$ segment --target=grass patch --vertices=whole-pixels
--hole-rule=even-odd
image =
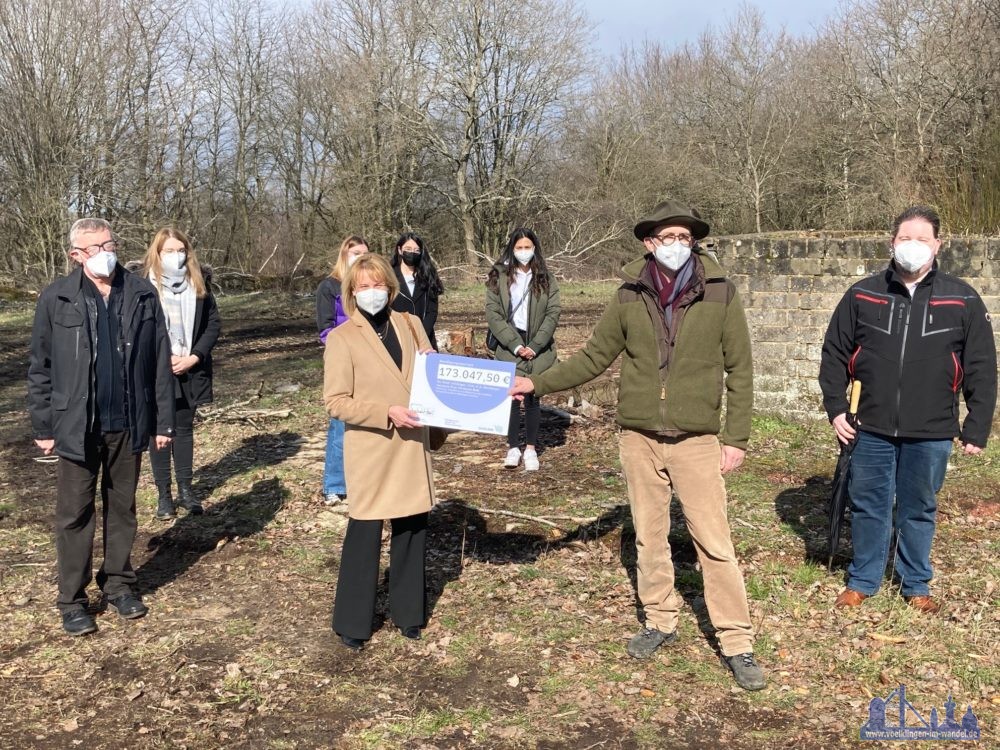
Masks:
[[[255,621],[244,618],[228,619],[224,627],[225,633],[230,636],[237,637],[244,637],[253,635],[255,631],[256,627]]]
[[[226,676],[219,691],[219,705],[235,704],[245,708],[259,705],[264,702],[264,697],[258,689],[253,680],[245,676]]]
[[[828,574],[826,568],[810,561],[806,561],[793,568],[790,575],[791,581],[797,585],[807,587],[826,578]]]
[[[519,578],[528,581],[537,579],[543,576],[543,573],[538,568],[531,566],[522,566],[518,571]]]
[[[431,739],[444,731],[461,727],[466,730],[476,731],[491,719],[492,715],[487,707],[477,707],[472,709],[458,710],[447,708],[432,710],[422,710],[402,720],[391,721],[376,730],[366,730],[360,733],[359,737],[364,747],[381,748],[388,745],[397,746],[399,742],[418,739]]]
[[[23,328],[32,326],[34,316],[34,303],[31,306],[23,309],[19,306],[15,308],[0,309],[0,327]]]

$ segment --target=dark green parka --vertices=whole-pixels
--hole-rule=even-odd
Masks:
[[[516,363],[517,374],[524,376],[541,373],[556,363],[557,357],[554,336],[560,314],[560,301],[558,284],[552,273],[548,274],[548,291],[537,295],[533,291],[527,302],[528,306],[528,341],[523,341],[510,319],[511,307],[510,292],[506,265],[498,262],[494,267],[499,273],[498,292],[493,292],[487,286],[486,295],[486,317],[491,331],[499,343],[495,353],[496,359]],[[533,360],[526,360],[512,353],[523,344],[537,353]]]

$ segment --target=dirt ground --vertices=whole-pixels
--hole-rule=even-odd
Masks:
[[[75,640],[63,635],[55,605],[55,556],[51,528],[56,466],[37,460],[24,407],[31,306],[0,306],[0,603],[6,616],[0,635],[0,746],[7,748],[451,748],[824,748],[855,745],[871,699],[905,683],[910,701],[926,715],[952,692],[962,711],[973,706],[987,747],[996,743],[998,722],[1000,464],[995,446],[977,460],[955,456],[941,497],[934,591],[948,603],[944,615],[928,619],[906,608],[893,584],[857,611],[833,611],[831,602],[843,583],[843,567],[829,573],[823,565],[824,505],[836,452],[825,424],[791,425],[776,415],[758,416],[747,465],[728,481],[733,532],[747,581],[759,657],[771,680],[768,689],[751,695],[738,689],[719,660],[704,604],[701,574],[689,536],[675,503],[671,536],[683,609],[679,640],[644,663],[627,657],[624,644],[637,627],[634,541],[612,410],[603,407],[613,389],[601,386],[581,393],[598,404],[582,411],[567,406],[567,393],[545,398],[539,473],[503,470],[504,441],[484,435],[454,434],[434,459],[439,503],[431,515],[427,560],[429,623],[420,642],[405,641],[385,618],[385,577],[380,584],[379,627],[370,644],[358,655],[340,646],[329,628],[345,515],[319,502],[326,424],[319,398],[322,367],[309,298],[271,295],[223,297],[224,334],[216,351],[216,401],[196,427],[196,493],[205,500],[206,514],[162,524],[154,518],[155,492],[146,466],[138,498],[139,533],[132,556],[149,616],[130,622],[102,613],[97,634]],[[608,286],[566,288],[558,342],[563,355],[580,347],[593,327]],[[439,330],[476,326],[482,343],[478,291],[446,296]]]

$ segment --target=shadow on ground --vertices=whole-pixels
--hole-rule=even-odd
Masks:
[[[204,555],[216,549],[220,541],[251,536],[262,531],[281,509],[288,494],[277,477],[256,482],[250,491],[207,505],[204,515],[181,517],[165,533],[151,537],[146,547],[154,551],[137,571],[139,593],[151,593],[180,577]],[[253,469],[278,465],[298,453],[303,441],[299,434],[291,432],[246,437],[241,445],[215,462],[199,468],[193,488],[196,496],[204,500],[230,479]]]
[[[437,603],[449,583],[460,578],[465,562],[469,560],[496,565],[522,565],[534,563],[544,553],[606,536],[622,526],[630,516],[627,505],[619,505],[609,510],[593,521],[580,525],[557,539],[534,533],[490,531],[487,520],[477,509],[460,501],[451,500],[437,504],[429,517],[426,559],[426,571],[427,621],[431,619]],[[388,607],[387,595],[389,570],[384,570],[380,580],[376,602],[376,612],[373,631],[377,632],[386,622]]]
[[[289,493],[277,478],[257,481],[248,492],[230,497],[206,509],[204,515],[188,515],[179,519],[165,532],[149,539],[147,547],[153,553],[137,570],[137,588],[140,594],[151,593],[177,579],[200,560],[202,556],[217,549],[222,540],[229,541],[237,537],[244,539],[262,531],[281,509]]]
[[[810,476],[801,485],[783,490],[775,497],[775,511],[784,524],[802,540],[802,559],[825,567],[828,560],[827,542],[829,521],[828,510],[831,487],[830,478],[822,476]],[[834,562],[834,568],[845,568],[852,556],[850,544],[850,515],[849,510],[841,529],[840,543]]]
[[[304,440],[298,433],[286,431],[274,434],[255,434],[244,439],[242,444],[213,463],[202,466],[196,473],[196,478],[193,484],[194,494],[203,501],[207,500],[215,490],[232,478],[255,468],[262,468],[279,464],[294,456],[301,450]]]

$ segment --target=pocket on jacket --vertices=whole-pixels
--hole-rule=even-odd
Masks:
[[[68,408],[69,400],[69,396],[68,394],[53,392],[51,396],[51,409],[58,411],[64,411]]]
[[[682,428],[687,428],[694,424],[701,424],[716,417],[721,407],[723,384],[723,368],[719,363],[696,359],[689,357],[680,357],[671,362],[667,385],[667,396],[670,401],[672,419]]]
[[[82,326],[84,321],[84,317],[82,312],[74,308],[61,308],[56,314],[54,318],[54,323],[60,327],[69,328],[74,328]]]

